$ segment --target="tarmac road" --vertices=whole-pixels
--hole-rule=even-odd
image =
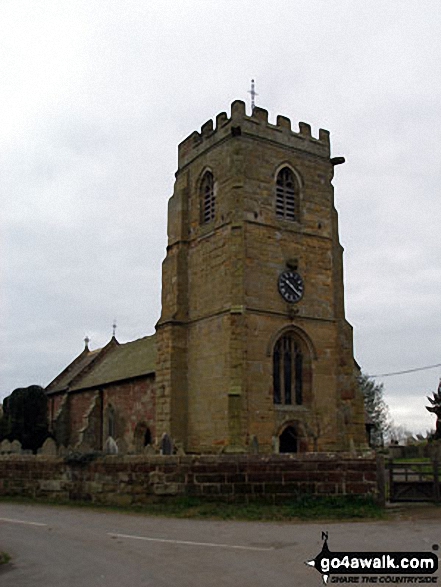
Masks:
[[[20,505],[0,502],[0,549],[11,554],[12,562],[0,568],[0,587],[176,587],[268,587],[319,586],[323,584],[320,573],[303,563],[318,554],[322,547],[322,531],[328,531],[330,551],[432,551],[433,545],[441,543],[441,509],[420,510],[404,519],[387,522],[324,523],[267,523],[184,520],[117,513],[98,510],[36,505]]]

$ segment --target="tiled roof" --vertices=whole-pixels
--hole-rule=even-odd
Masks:
[[[93,351],[85,350],[51,382],[50,382],[46,388],[46,392],[51,392],[60,391],[66,389],[71,381],[82,371],[98,356],[102,349],[97,349]]]
[[[116,345],[106,353],[102,360],[98,360],[96,364],[91,366],[90,370],[74,382],[70,389],[82,389],[94,387],[104,384],[149,374],[155,372],[156,351],[155,336],[151,335],[128,343]]]
[[[46,387],[46,391],[50,393],[65,390],[76,390],[89,388],[153,373],[155,372],[156,350],[155,334],[124,344],[119,344],[114,338],[104,348],[91,351],[85,350],[58,376]]]

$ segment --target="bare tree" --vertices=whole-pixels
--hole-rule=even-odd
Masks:
[[[434,413],[437,417],[436,425],[436,429],[432,437],[435,440],[441,440],[441,378],[440,380],[437,392],[433,392],[433,398],[427,396],[427,398],[431,404],[431,406],[426,406],[426,408],[429,412]]]
[[[375,382],[375,380],[362,373],[358,379],[359,386],[364,398],[364,403],[366,412],[373,426],[371,433],[371,442],[372,446],[377,447],[383,446],[386,439],[389,435],[390,429],[392,424],[388,407],[383,396],[384,390],[384,386]]]

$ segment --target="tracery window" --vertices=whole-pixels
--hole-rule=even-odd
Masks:
[[[207,171],[202,178],[200,191],[201,199],[201,223],[207,223],[214,219],[215,215],[215,206],[214,181],[212,172]]]
[[[276,184],[276,217],[292,221],[299,221],[299,184],[292,170],[285,166],[277,175]]]
[[[287,334],[280,337],[274,348],[273,355],[273,382],[274,404],[297,405],[301,405],[303,401],[304,357],[299,343],[295,336],[291,334]]]
[[[108,427],[108,436],[114,438],[115,438],[115,412],[114,407],[110,405],[108,409],[108,423],[107,421]]]

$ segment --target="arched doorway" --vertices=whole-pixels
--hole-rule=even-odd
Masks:
[[[148,427],[145,431],[144,438],[144,447],[150,445],[152,442],[152,437],[151,432],[149,428]]]
[[[152,443],[152,437],[150,428],[147,426],[146,422],[139,422],[136,427],[134,433],[134,440],[135,450],[137,453],[141,453],[145,447]]]
[[[297,430],[293,425],[290,425],[285,428],[279,437],[279,453],[297,453],[299,450],[299,440]]]

